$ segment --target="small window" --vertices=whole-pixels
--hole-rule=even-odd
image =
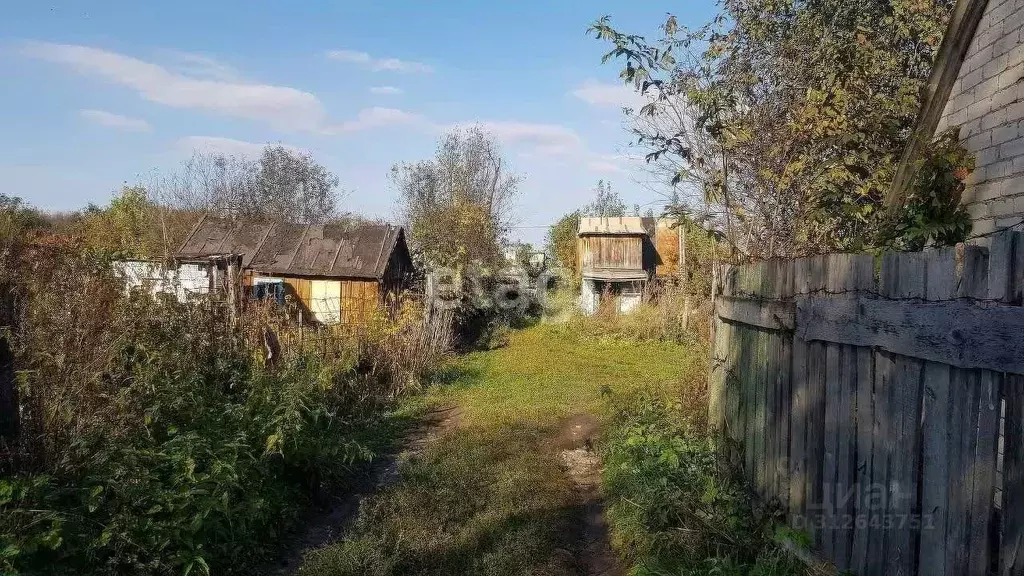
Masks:
[[[280,280],[274,281],[258,281],[252,287],[252,299],[260,301],[272,300],[283,306],[284,302],[284,283]]]

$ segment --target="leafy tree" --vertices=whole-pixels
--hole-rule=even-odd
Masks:
[[[160,209],[152,200],[144,186],[125,186],[112,199],[106,209],[90,204],[84,213],[80,222],[86,247],[120,257],[151,258],[164,256],[171,248],[167,243],[162,232]]]
[[[531,265],[530,259],[534,251],[533,246],[529,243],[520,242],[516,248],[515,259],[515,263],[525,269],[529,269]]]
[[[193,214],[209,211],[224,216],[248,219],[309,223],[323,223],[338,218],[339,178],[316,161],[311,155],[280,145],[267,145],[257,160],[198,151],[175,172],[157,180],[152,186],[171,207]]]
[[[576,210],[565,215],[561,218],[548,230],[545,243],[547,253],[563,267],[571,271],[574,278],[578,272],[577,251],[577,238],[579,226],[580,211]]]
[[[600,179],[594,189],[595,197],[594,201],[589,204],[582,209],[583,215],[589,217],[622,217],[626,215],[627,207],[617,192],[612,189],[611,183]]]
[[[451,130],[441,137],[434,160],[397,164],[392,168],[390,176],[399,193],[400,208],[414,244],[422,252],[427,264],[465,270],[472,262],[495,267],[501,262],[500,246],[510,227],[511,203],[518,192],[519,176],[510,172],[496,140],[477,126],[462,130]]]
[[[733,245],[754,256],[789,255],[835,249],[854,249],[879,242],[885,218],[880,217],[882,197],[890,182],[918,110],[920,91],[929,74],[953,1],[873,0],[851,3],[838,0],[723,0],[721,14],[697,30],[682,29],[673,15],[668,17],[656,42],[615,30],[606,16],[593,24],[590,31],[614,46],[604,59],[624,59],[622,78],[650,97],[650,102],[632,115],[634,133],[649,152],[647,159],[673,185],[680,185],[690,205],[705,204]]]

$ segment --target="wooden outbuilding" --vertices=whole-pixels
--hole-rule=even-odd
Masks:
[[[176,254],[178,258],[201,258],[226,253],[242,255],[242,286],[250,298],[272,298],[297,303],[304,318],[323,323],[357,323],[370,311],[395,299],[408,285],[413,267],[403,228],[387,224],[356,225],[348,224],[327,224],[323,225],[233,220],[205,216],[196,224]]]
[[[587,313],[595,312],[603,296],[613,298],[617,310],[624,312],[631,310],[641,302],[646,283],[653,277],[659,259],[652,240],[655,224],[654,218],[628,217],[617,217],[589,218],[580,218],[577,251],[582,280],[580,306]]]

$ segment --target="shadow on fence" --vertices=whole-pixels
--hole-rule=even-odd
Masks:
[[[1024,307],[1024,233],[1007,232],[995,237],[990,248],[968,246],[918,253],[888,253],[882,256],[837,254],[789,261],[773,261],[728,269],[717,297],[710,405],[710,420],[741,449],[737,455],[758,494],[783,506],[791,526],[808,532],[818,553],[841,569],[863,576],[1024,574]]]

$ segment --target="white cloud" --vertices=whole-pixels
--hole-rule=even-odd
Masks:
[[[87,121],[104,126],[125,131],[138,132],[149,132],[153,129],[145,120],[132,118],[117,114],[101,110],[87,109],[79,110],[79,116]]]
[[[236,69],[204,54],[175,50],[167,50],[166,53],[172,68],[176,71],[189,77],[211,79],[232,82],[240,81],[242,76]]]
[[[476,124],[486,131],[491,133],[502,142],[511,145],[524,145],[529,147],[532,153],[551,155],[570,155],[579,153],[584,150],[583,141],[575,131],[565,126],[554,124],[522,122],[514,121],[481,121]]]
[[[619,83],[603,83],[593,79],[588,79],[581,86],[571,91],[572,95],[593,106],[622,108],[626,107],[637,109],[650,101],[650,97],[642,95],[631,85]]]
[[[359,64],[374,71],[385,71],[419,73],[432,73],[434,70],[432,66],[419,62],[402,60],[395,58],[376,58],[365,52],[349,50],[333,50],[326,53],[329,59]]]
[[[595,160],[587,163],[587,169],[592,172],[604,174],[621,173],[626,173],[627,171],[624,167],[618,164],[611,162],[599,160]]]
[[[557,124],[510,121],[479,121],[456,124],[447,128],[454,128],[475,125],[492,134],[505,145],[519,149],[517,156],[527,159],[540,160],[553,165],[564,165],[568,162],[585,166],[589,171],[600,174],[619,173],[628,173],[628,166],[636,158],[622,154],[599,153],[590,150],[582,137],[574,130],[566,126]]]
[[[289,87],[218,80],[200,79],[173,72],[161,66],[109,51],[84,46],[36,42],[25,45],[25,55],[69,66],[83,74],[100,77],[135,90],[146,100],[178,108],[204,110],[223,115],[261,121],[281,130],[316,130],[325,124],[326,114],[320,101],[312,94]]]
[[[323,133],[330,134],[347,133],[395,125],[421,123],[427,123],[422,117],[399,109],[380,107],[374,107],[361,110],[353,120],[346,121],[325,129]]]
[[[391,86],[376,86],[369,89],[372,94],[379,95],[399,95],[403,93],[403,90],[399,88]]]
[[[177,140],[175,147],[183,152],[190,153],[194,151],[227,155],[227,156],[246,157],[250,158],[259,156],[267,145],[279,145],[296,152],[303,152],[303,150],[293,146],[277,143],[259,143],[223,137],[207,136],[190,136]]]

